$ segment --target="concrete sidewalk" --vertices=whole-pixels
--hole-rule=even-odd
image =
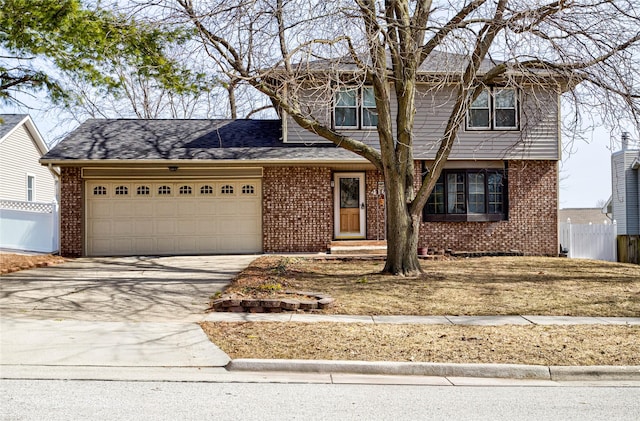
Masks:
[[[498,364],[458,364],[391,362],[232,359],[208,339],[198,324],[177,322],[99,322],[68,320],[38,320],[1,318],[0,323],[0,379],[48,379],[168,381],[257,382],[287,382],[452,385],[498,385],[507,384],[550,385],[559,382],[582,382],[640,387],[640,367],[558,367]],[[342,316],[338,315],[213,313],[201,316],[204,321],[246,321],[378,323],[480,324],[484,325],[519,324],[640,324],[640,318],[580,318],[529,316],[438,317],[398,316]]]
[[[392,324],[456,325],[496,326],[505,325],[591,325],[596,324],[619,325],[640,325],[640,317],[580,317],[558,316],[536,316],[532,315],[514,316],[395,316],[370,316],[334,315],[299,313],[239,313],[217,312],[204,316],[203,321],[216,322],[297,322],[309,323],[316,322],[349,323]]]

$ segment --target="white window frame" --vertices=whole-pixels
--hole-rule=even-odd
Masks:
[[[471,126],[471,111],[473,109],[473,102],[470,106],[467,112],[465,128],[469,131],[515,131],[520,130],[520,121],[519,117],[520,109],[520,92],[517,88],[507,87],[492,87],[483,89],[483,92],[487,92],[489,104],[488,103],[489,111],[487,126]],[[496,122],[496,109],[513,109],[515,113],[515,126],[498,126]],[[496,94],[505,91],[512,91],[514,94],[514,108],[497,108],[495,97]],[[475,108],[478,109],[485,109],[484,107],[482,108]]]
[[[36,177],[34,174],[28,173],[26,175],[26,201],[29,202],[35,202],[36,200]],[[31,187],[29,184],[31,179]]]
[[[365,104],[365,91],[373,91],[373,86],[369,85],[356,88],[347,87],[339,88],[334,95],[333,115],[334,127],[337,129],[351,129],[355,130],[362,129],[375,129],[378,125],[365,125],[364,120],[365,110],[372,111],[377,119],[377,110],[374,102],[373,106],[369,106]],[[355,125],[340,125],[337,123],[338,119],[336,117],[336,109],[346,109],[355,110]],[[341,92],[355,92],[355,104],[346,106],[344,105],[338,107],[338,94]]]

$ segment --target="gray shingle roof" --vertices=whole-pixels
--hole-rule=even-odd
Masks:
[[[316,161],[320,160],[357,161],[363,160],[356,155],[332,144],[320,143],[313,145],[282,143],[281,120],[176,120],[92,119],[85,122],[47,153],[41,160],[48,162],[56,162],[98,160],[282,160]]]
[[[5,136],[17,125],[25,118],[29,115],[26,114],[0,114],[0,140]]]
[[[469,56],[460,54],[437,51],[433,51],[424,62],[420,63],[419,74],[445,74],[460,73],[464,72],[470,58]],[[350,56],[346,56],[341,58],[313,60],[307,63],[301,63],[298,65],[302,68],[314,71],[342,71],[346,72],[360,70]],[[479,69],[480,74],[486,72],[502,62],[485,58],[481,63]],[[391,70],[391,57],[387,54],[387,67]],[[371,60],[370,57],[362,58],[367,64]]]

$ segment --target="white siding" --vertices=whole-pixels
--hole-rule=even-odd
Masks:
[[[15,129],[6,139],[0,143],[0,199],[23,201],[27,199],[27,173],[35,176],[35,193],[34,202],[50,202],[55,198],[54,179],[48,168],[40,165],[38,161],[41,156],[28,130],[23,125]]]
[[[449,158],[458,160],[467,159],[559,159],[558,102],[558,92],[533,89],[522,94],[520,112],[521,130],[511,131],[468,131],[463,128],[459,131],[458,139]],[[415,144],[414,155],[416,159],[433,159],[439,146],[439,140],[444,131],[451,110],[454,104],[454,88],[429,90],[429,85],[419,85],[419,93],[416,98],[417,113],[415,119]],[[324,141],[320,137],[299,127],[291,118],[287,117],[287,141],[311,143]],[[317,97],[310,101],[309,110],[321,120],[330,122],[331,112],[331,99]],[[373,145],[378,144],[377,132],[373,130],[342,130],[345,134]],[[395,94],[392,89],[392,111],[395,117],[396,109]]]

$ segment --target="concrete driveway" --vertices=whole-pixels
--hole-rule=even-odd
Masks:
[[[157,257],[81,258],[61,265],[18,272],[4,276],[0,280],[0,378],[39,378],[47,370],[64,369],[55,372],[64,378],[69,378],[71,369],[82,370],[94,367],[88,376],[101,376],[105,367],[133,367],[165,369],[173,367],[224,367],[231,359],[210,341],[196,322],[203,320],[210,296],[221,290],[233,276],[247,266],[257,256],[198,256],[194,257]]]
[[[202,320],[210,297],[223,289],[234,276],[257,257],[250,255],[227,256],[132,257],[96,258],[80,258],[60,265],[17,272],[3,276],[0,280],[0,314],[4,317],[19,319],[47,319],[128,322],[147,322],[151,321],[172,322],[196,322]]]

